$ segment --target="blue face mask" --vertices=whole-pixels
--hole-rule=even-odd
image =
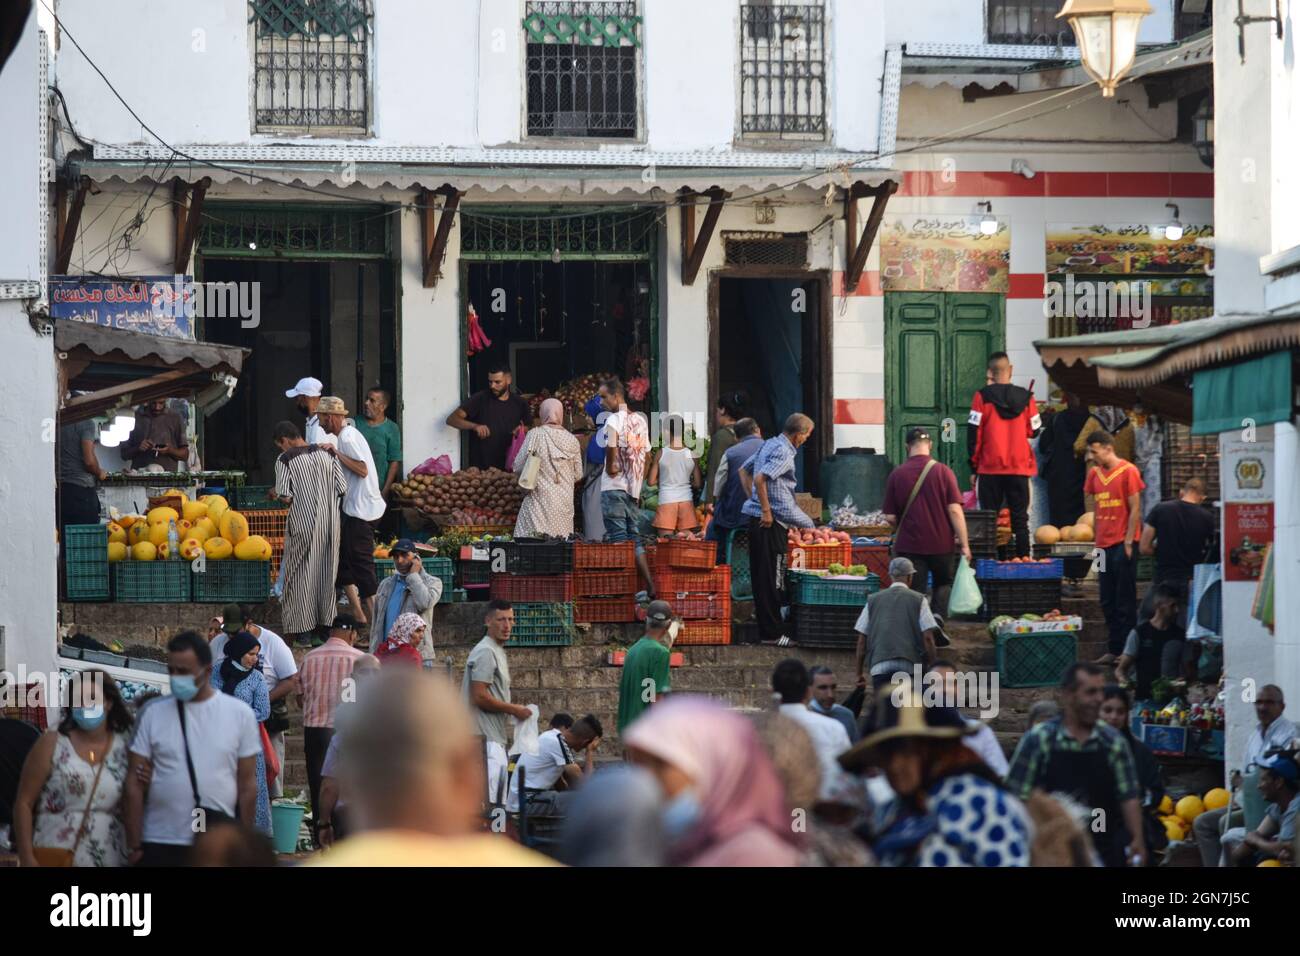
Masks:
[[[671,841],[679,840],[695,826],[702,814],[702,809],[694,790],[685,789],[669,802],[662,812],[662,822],[666,837]]]
[[[170,688],[172,695],[182,702],[186,702],[194,698],[199,690],[196,679],[193,675],[171,675],[169,679]]]
[[[73,707],[72,715],[74,722],[83,730],[90,731],[99,727],[106,718],[106,711],[102,706],[97,708]]]

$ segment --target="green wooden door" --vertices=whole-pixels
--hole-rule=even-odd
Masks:
[[[991,293],[887,293],[885,338],[886,452],[891,462],[899,463],[905,455],[904,437],[912,427],[925,426],[935,438],[935,457],[955,470],[961,489],[968,489],[970,471],[966,453],[967,420],[972,394],[984,385],[988,354],[1003,349],[1004,329],[1004,297]]]

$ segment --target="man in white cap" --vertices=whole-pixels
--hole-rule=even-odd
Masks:
[[[901,671],[911,677],[917,665],[924,665],[936,658],[935,636],[938,626],[924,594],[909,589],[915,570],[913,563],[905,557],[894,557],[889,564],[890,587],[870,596],[853,628],[858,634],[855,661],[859,686],[865,686],[864,662],[869,650],[869,666],[873,690],[878,691],[891,682],[894,674]]]
[[[295,398],[297,407],[306,420],[304,436],[307,445],[334,444],[333,438],[325,432],[317,417],[317,411],[323,392],[323,383],[314,377],[306,377],[299,380],[294,387],[286,391],[286,397]]]

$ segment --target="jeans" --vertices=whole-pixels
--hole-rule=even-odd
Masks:
[[[1123,543],[1108,546],[1104,551],[1104,565],[1099,577],[1100,601],[1108,629],[1108,652],[1115,655],[1121,654],[1130,631],[1136,626],[1137,616],[1136,575],[1136,544],[1134,544],[1134,559],[1126,556]]]
[[[1011,524],[1015,538],[1016,556],[1023,557],[1030,555],[1030,538],[1028,526],[1029,477],[1021,475],[986,475],[980,474],[977,486],[980,509],[998,511],[1005,503],[1010,512]]]
[[[604,527],[604,542],[609,543],[635,541],[637,553],[642,553],[643,549],[639,533],[641,516],[635,500],[626,492],[619,490],[601,492],[601,510]]]

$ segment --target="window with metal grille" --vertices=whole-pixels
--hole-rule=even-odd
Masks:
[[[722,236],[724,247],[724,260],[726,265],[738,266],[757,265],[771,265],[801,268],[807,265],[808,251],[808,235],[804,233],[783,233],[737,232],[723,231]]]
[[[1065,20],[1055,18],[1062,5],[1060,0],[986,0],[987,30],[987,42],[991,44],[1036,45],[1059,47],[1075,45],[1073,31]]]
[[[635,0],[620,2],[527,2],[525,19],[527,130],[529,136],[632,138],[638,135],[638,68],[641,18]]]
[[[824,137],[826,129],[825,13],[823,3],[787,4],[763,0],[743,0],[741,8],[741,134],[765,137],[795,136],[799,138]]]
[[[249,11],[255,39],[254,69],[255,129],[321,129],[365,132],[368,128],[370,6],[369,0],[249,0]]]

